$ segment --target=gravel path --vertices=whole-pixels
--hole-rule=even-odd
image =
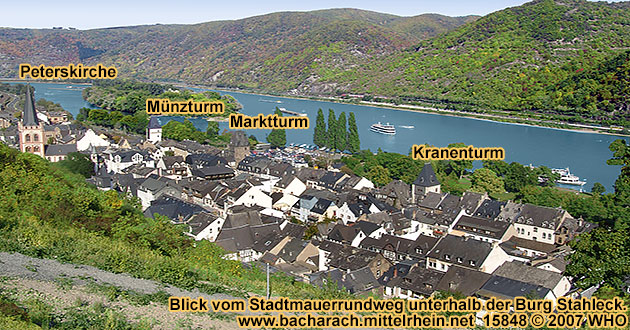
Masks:
[[[67,278],[72,279],[74,284],[79,285],[86,285],[92,281],[98,284],[107,284],[116,286],[122,289],[131,290],[141,293],[148,294],[164,291],[173,296],[184,296],[197,297],[201,296],[207,299],[240,299],[235,297],[220,293],[211,295],[199,292],[197,289],[190,291],[183,290],[154,281],[136,278],[124,273],[118,274],[101,270],[92,266],[69,264],[61,263],[55,260],[34,258],[17,253],[12,253],[0,252],[0,276],[15,277],[45,281],[53,281],[60,278]]]

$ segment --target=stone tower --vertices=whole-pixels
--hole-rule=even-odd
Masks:
[[[155,144],[156,143],[160,142],[162,138],[162,128],[156,116],[151,116],[147,127],[146,136],[147,141],[149,141]]]
[[[27,84],[26,100],[25,98],[24,108],[22,116],[22,121],[18,123],[18,128],[20,144],[20,151],[31,153],[44,157],[45,152],[44,139],[44,124],[38,120],[34,100],[32,87]]]
[[[437,177],[431,164],[426,162],[418,177],[412,184],[412,200],[414,203],[417,202],[418,198],[425,195],[429,192],[441,193],[441,185]]]
[[[232,133],[229,147],[233,154],[236,164],[237,164],[242,160],[248,155],[250,154],[250,148],[249,141],[244,131],[234,131]]]

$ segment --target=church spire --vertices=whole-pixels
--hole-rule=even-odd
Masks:
[[[32,87],[29,85],[27,85],[26,100],[25,98],[24,109],[22,119],[24,126],[38,126],[39,124],[35,108],[35,105],[32,93]]]

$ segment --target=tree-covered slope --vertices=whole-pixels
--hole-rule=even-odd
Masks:
[[[603,75],[604,62],[613,61],[615,56],[630,49],[630,2],[610,3],[579,0],[539,0],[493,13],[448,33],[419,43],[417,47],[400,52],[392,56],[371,61],[355,70],[335,73],[333,80],[351,85],[351,91],[390,96],[403,95],[420,98],[468,103],[481,107],[511,109],[555,109],[584,116],[605,117],[614,115],[607,106],[597,104],[597,110],[573,103],[557,90],[569,86],[564,81],[568,79],[575,81],[585,74]],[[592,88],[601,90],[600,80]]]
[[[61,65],[73,62],[116,64],[122,77],[128,77],[183,81],[224,86],[251,88],[272,91],[284,91],[327,76],[328,67],[348,70],[367,60],[384,56],[413,45],[422,40],[470,21],[475,17],[454,18],[437,15],[410,18],[355,9],[333,9],[308,12],[280,12],[232,21],[220,21],[189,25],[157,25],[87,30],[52,30],[0,29],[0,76],[17,77],[17,64],[25,62]],[[322,91],[335,92],[331,87]]]

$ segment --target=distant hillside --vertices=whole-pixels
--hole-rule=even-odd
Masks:
[[[572,102],[573,94],[582,99],[596,90],[602,90],[608,83],[601,80],[608,74],[605,63],[612,61],[628,69],[628,62],[614,61],[615,57],[630,49],[630,2],[609,3],[578,0],[540,0],[490,14],[443,35],[421,42],[415,48],[399,52],[389,57],[367,62],[360,67],[350,71],[337,70],[331,74],[330,81],[350,86],[349,91],[360,93],[367,92],[375,95],[396,96],[405,95],[407,100],[419,99],[455,102],[474,107],[484,107],[497,109],[556,109],[552,111],[598,120],[610,118],[628,120],[628,105],[620,101],[630,98],[628,90],[619,90],[612,105],[595,102],[593,97],[583,102]],[[595,76],[599,78],[590,80],[590,90],[585,90],[579,80]],[[569,87],[581,85],[580,92]]]
[[[305,12],[281,12],[232,21],[221,21],[190,25],[159,25],[113,28],[82,31],[52,30],[0,29],[0,76],[17,77],[17,64],[22,62],[54,64],[73,62],[116,64],[122,77],[182,82],[299,95],[338,95],[349,93],[389,97],[398,101],[445,105],[461,110],[482,111],[486,109],[527,110],[570,121],[600,121],[630,126],[628,100],[630,96],[626,88],[619,87],[608,96],[607,86],[624,86],[623,73],[628,71],[624,53],[630,50],[630,2],[594,2],[583,0],[538,0],[516,7],[506,9],[481,17],[449,17],[433,14],[405,17],[354,9],[336,9]],[[610,80],[608,69],[615,71],[620,82]],[[612,62],[620,65],[619,70],[611,68]]]
[[[385,56],[413,45],[420,41],[449,30],[475,19],[471,17],[454,18],[438,15],[423,15],[409,18],[355,9],[332,9],[309,12],[281,12],[232,21],[221,21],[190,25],[159,25],[100,29],[83,31],[55,30],[0,29],[0,75],[10,77],[17,76],[17,64],[24,62],[54,64],[73,62],[116,64],[122,77],[161,79],[274,91],[284,91],[294,89],[302,84],[328,77],[328,71],[350,69],[370,60]],[[335,93],[334,84],[316,88],[313,93]]]

